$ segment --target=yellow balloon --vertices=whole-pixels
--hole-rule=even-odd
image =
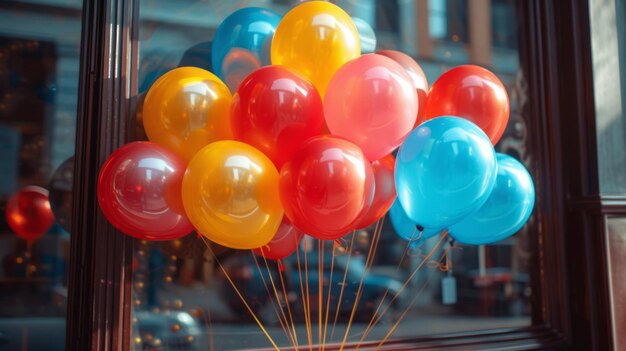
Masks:
[[[217,76],[203,69],[192,67],[181,67],[170,71],[159,78],[152,86],[146,96],[143,109],[143,125],[149,140],[170,149],[188,161],[202,148],[211,142],[233,138],[230,123],[230,105],[232,96],[228,88]]]
[[[311,81],[323,97],[330,81],[335,72],[344,64],[360,55],[360,39],[355,25],[349,15],[336,5],[322,1],[313,1],[300,4],[287,13],[280,22],[273,37],[271,51],[271,60],[273,65],[283,65],[295,70]]]
[[[212,143],[200,150],[191,161],[183,178],[182,193],[184,209],[190,221],[199,232],[210,240],[227,247],[238,249],[251,249],[264,246],[272,239],[282,220],[283,212],[278,193],[279,173],[271,161],[263,153],[249,145],[241,142],[228,140]]]

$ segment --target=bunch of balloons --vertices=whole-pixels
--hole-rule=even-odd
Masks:
[[[362,55],[361,38],[352,18],[335,4],[312,0],[296,6],[283,17],[262,8],[244,8],[233,13],[218,27],[212,49],[213,73],[194,67],[177,68],[161,76],[151,87],[144,102],[143,119],[149,142],[134,142],[114,151],[101,170],[97,192],[102,212],[112,224],[126,234],[148,240],[165,240],[181,237],[195,230],[211,241],[234,249],[252,249],[270,259],[281,259],[295,250],[304,233],[322,240],[336,240],[356,229],[367,227],[384,216],[390,209],[393,223],[411,224],[398,233],[408,241],[417,229],[422,237],[447,229],[459,240],[470,243],[492,242],[515,232],[529,218],[534,197],[531,178],[519,162],[495,153],[493,146],[503,134],[509,115],[509,102],[505,88],[494,74],[478,66],[460,66],[445,73],[429,88],[424,72],[412,58],[395,50]],[[392,154],[400,147],[396,160]]]

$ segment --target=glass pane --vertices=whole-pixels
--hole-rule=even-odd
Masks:
[[[626,0],[591,0],[590,5],[590,13],[595,102],[600,186],[601,193],[605,195],[626,195],[626,130],[626,116],[625,112],[626,100],[626,70],[624,66],[626,62]]]
[[[607,267],[609,267],[609,276],[611,300],[613,319],[613,343],[615,350],[623,349],[626,345],[626,335],[621,332],[626,326],[626,296],[623,291],[626,291],[626,283],[623,278],[626,274],[626,264],[625,260],[626,256],[626,217],[607,217],[607,244],[608,248],[607,263]]]
[[[529,262],[531,256],[528,231],[536,230],[534,220],[514,237],[486,247],[456,245],[449,250],[446,240],[435,237],[419,249],[409,251],[407,243],[399,238],[386,218],[381,228],[371,227],[346,236],[341,244],[319,241],[306,237],[296,252],[278,264],[246,251],[230,250],[202,240],[194,233],[182,239],[164,242],[139,242],[136,249],[133,282],[134,305],[132,342],[136,350],[151,348],[167,350],[186,348],[225,350],[273,348],[255,317],[279,348],[296,344],[376,341],[475,330],[531,325]],[[527,96],[525,80],[520,71],[514,1],[449,1],[443,0],[417,1],[358,1],[346,0],[335,2],[350,14],[368,23],[376,31],[376,50],[389,49],[401,50],[417,59],[431,83],[448,69],[460,64],[473,63],[485,66],[497,74],[509,90],[512,111],[507,131],[497,147],[498,151],[508,153],[528,164],[532,157],[526,149],[526,117],[521,114]],[[261,6],[283,14],[300,1],[226,1],[222,0],[173,2],[165,0],[141,1],[139,76],[140,102],[154,81],[170,69],[190,65],[211,70],[210,56],[213,33],[224,18],[237,9],[246,6]],[[456,280],[456,303],[442,303],[442,288],[453,295],[449,276]],[[454,268],[444,273],[440,268],[447,252]],[[380,318],[371,319],[377,310]]]
[[[3,212],[0,231],[0,350],[65,350],[65,322],[67,298],[67,276],[69,252],[69,222],[73,172],[73,163],[78,84],[82,0],[3,2],[0,7],[0,156],[2,167],[0,174],[0,208]]]

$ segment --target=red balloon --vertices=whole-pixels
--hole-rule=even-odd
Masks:
[[[20,238],[31,241],[36,239],[43,235],[50,229],[54,222],[54,216],[50,206],[48,190],[38,186],[27,186],[12,195],[7,204],[6,209],[6,218],[9,226]]]
[[[186,167],[186,163],[174,153],[154,143],[148,142],[134,142],[123,146],[112,153],[101,169],[98,181],[98,200],[102,211],[109,222],[118,229],[127,235],[146,240],[169,240],[182,237],[190,233],[193,229],[184,212],[181,197],[182,180]]]
[[[231,122],[235,139],[249,144],[260,150],[271,159],[278,169],[291,158],[297,149],[309,138],[321,134],[325,125],[322,102],[320,96],[312,84],[295,74],[282,67],[276,66],[268,66],[255,71],[242,81],[233,99],[232,106]]]
[[[356,228],[359,229],[370,226],[384,216],[389,210],[393,204],[397,196],[395,188],[394,176],[395,162],[395,158],[391,154],[381,159],[371,163],[375,180],[375,191],[373,201],[361,217]]]
[[[411,57],[399,51],[391,50],[383,50],[376,53],[390,58],[400,64],[405,70],[409,76],[417,92],[418,100],[418,112],[415,126],[419,125],[424,120],[425,108],[428,92],[428,82],[424,72],[420,65]]]
[[[280,198],[286,214],[293,224],[305,233],[322,240],[334,240],[343,236],[354,228],[365,206],[370,206],[374,192],[374,178],[372,168],[359,147],[346,140],[330,136],[318,136],[308,140],[289,162],[285,164],[281,171],[280,184]]]
[[[279,260],[291,255],[298,247],[304,235],[301,231],[297,228],[287,219],[283,217],[283,219],[276,233],[270,242],[264,246],[253,250],[257,254],[263,256],[268,259]]]
[[[428,96],[425,111],[425,121],[440,116],[456,116],[465,118],[478,125],[488,136],[494,145],[498,142],[504,132],[509,118],[510,108],[508,95],[506,89],[497,76],[488,70],[474,65],[462,65],[449,70],[443,74],[432,86]]]

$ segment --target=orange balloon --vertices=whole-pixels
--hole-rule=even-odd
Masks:
[[[283,217],[283,211],[278,194],[279,174],[272,162],[263,153],[249,145],[238,141],[220,141],[209,145],[199,151],[189,164],[183,179],[182,190],[183,205],[189,219],[198,232],[210,240],[226,247],[238,249],[252,249],[266,245],[273,237],[280,225]]]
[[[320,1],[309,1],[301,4],[292,9],[282,18],[273,37],[271,49],[271,64],[285,66],[301,74],[316,87],[321,97],[325,96],[326,90],[331,79],[337,70],[348,61],[360,56],[361,50],[359,35],[352,18],[338,6],[328,2]]]
[[[143,121],[145,130],[149,140],[169,149],[188,161],[203,147],[214,141],[232,139],[229,114],[232,97],[228,88],[217,76],[203,69],[192,67],[181,67],[170,71],[158,79],[149,90],[144,103],[143,112]]]

